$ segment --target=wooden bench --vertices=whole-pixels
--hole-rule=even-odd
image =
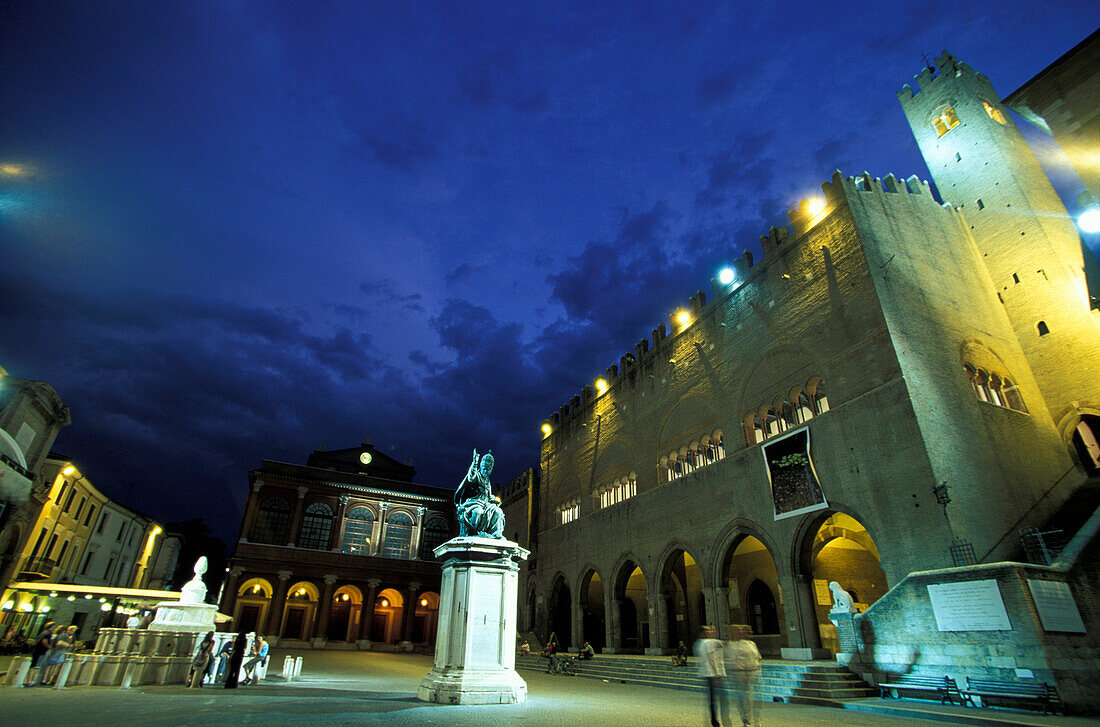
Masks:
[[[881,698],[898,697],[900,691],[935,693],[942,704],[964,704],[970,700],[961,693],[955,680],[946,675],[941,678],[903,675],[891,682],[877,684],[880,691]]]
[[[1046,682],[1032,683],[986,679],[979,679],[967,677],[967,690],[961,693],[968,699],[979,696],[983,706],[988,706],[991,701],[996,702],[1000,701],[1038,703],[1043,707],[1044,713],[1051,711],[1062,712],[1062,705],[1059,695],[1053,686]]]

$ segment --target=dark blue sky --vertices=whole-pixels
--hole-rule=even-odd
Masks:
[[[424,483],[453,486],[464,472],[471,448],[494,449],[500,484],[538,460],[539,423],[707,282],[719,267],[745,250],[833,172],[928,176],[894,95],[930,57],[946,47],[1009,93],[1098,27],[1100,6],[1093,2],[761,4],[695,3],[500,3],[56,2],[32,0],[0,10],[0,161],[23,171],[0,176],[0,364],[17,376],[49,381],[72,409],[73,421],[56,446],[77,459],[101,488],[164,520],[203,515],[224,538],[235,535],[249,471],[263,458],[302,462],[312,448],[354,446],[367,434],[399,460],[412,459]]]

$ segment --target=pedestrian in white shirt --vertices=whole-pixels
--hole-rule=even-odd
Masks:
[[[715,629],[711,626],[703,626],[700,631],[700,637],[695,644],[694,653],[699,665],[699,674],[706,681],[708,698],[709,712],[712,727],[721,727],[729,724],[729,708],[722,681],[726,674],[725,670],[723,645],[715,636]],[[719,711],[723,720],[719,723]]]
[[[730,640],[725,646],[725,659],[727,672],[735,690],[739,713],[744,727],[759,723],[759,714],[754,701],[755,680],[762,661],[757,645],[750,639],[752,632],[749,625],[733,625],[729,627]]]

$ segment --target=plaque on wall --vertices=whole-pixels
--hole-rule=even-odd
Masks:
[[[979,631],[1012,630],[1010,623],[997,582],[993,579],[929,585],[927,589],[939,631]]]
[[[810,455],[808,427],[770,440],[760,448],[764,458],[772,494],[775,521],[828,507]]]
[[[832,606],[832,600],[827,580],[821,579],[814,579],[813,583],[817,604]]]
[[[1027,582],[1044,630],[1054,632],[1086,633],[1086,629],[1068,584],[1064,582],[1028,579]]]

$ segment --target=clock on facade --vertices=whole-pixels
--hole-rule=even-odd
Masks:
[[[360,456],[360,461],[364,464],[368,464],[372,461],[372,457],[371,453],[367,452],[362,452]]]

